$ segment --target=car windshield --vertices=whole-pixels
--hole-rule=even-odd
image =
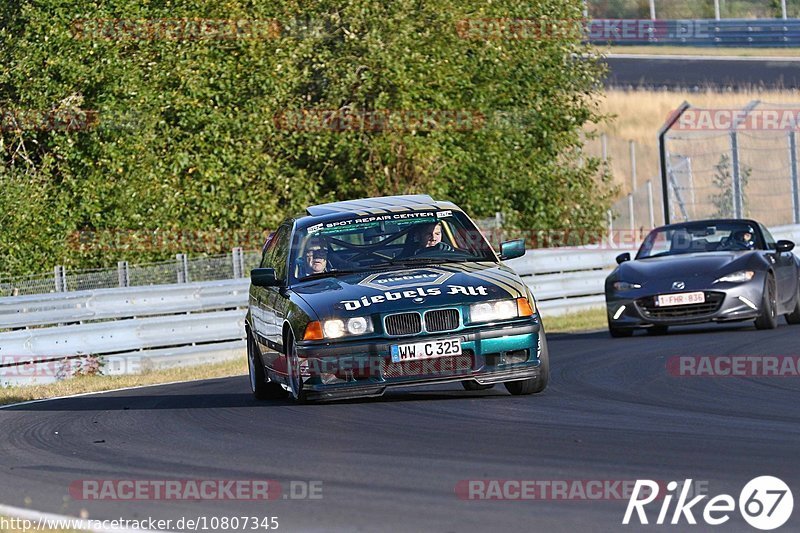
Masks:
[[[687,224],[658,228],[652,231],[645,239],[636,257],[638,259],[681,254],[726,251],[740,251],[758,249],[762,249],[758,234],[749,222],[730,222]]]
[[[487,241],[466,215],[457,210],[424,211],[411,211],[359,217],[350,217],[319,223],[313,223],[296,231],[292,249],[293,261],[292,277],[296,280],[308,279],[341,273],[366,271],[378,268],[471,261],[487,261],[496,262],[496,256]]]

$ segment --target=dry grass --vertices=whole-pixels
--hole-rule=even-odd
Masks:
[[[594,309],[567,314],[562,316],[550,317],[544,316],[543,320],[545,327],[547,333],[572,333],[601,330],[607,327],[607,319],[605,306],[600,308]]]
[[[114,376],[89,376],[73,378],[45,385],[19,386],[0,388],[0,405],[39,399],[58,397],[93,392],[97,392],[122,388],[182,381],[186,381],[242,375],[247,372],[246,358],[242,357],[218,363],[189,367],[147,371],[141,374]]]

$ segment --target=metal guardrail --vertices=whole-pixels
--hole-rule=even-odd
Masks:
[[[130,373],[144,369],[203,363],[243,355],[244,316],[248,298],[249,279],[228,280],[131,288],[107,289],[0,298],[0,385],[23,381],[30,384],[30,375],[39,377],[38,382],[54,381],[57,377],[48,373],[38,376],[35,370],[28,372],[12,372],[14,379],[4,379],[9,373],[4,371],[45,356],[50,360],[33,366],[51,364],[55,358],[105,355],[109,374]],[[616,264],[616,256],[629,250],[620,248],[591,250],[576,248],[530,250],[522,257],[508,262],[523,278],[537,298],[537,304],[545,318],[604,306],[604,280]],[[776,239],[792,239],[800,244],[800,226],[785,226],[772,229]]]
[[[705,19],[683,20],[639,20],[591,19],[589,29],[589,43],[600,45],[606,44],[621,45],[652,45],[738,47],[793,47],[800,46],[800,19],[727,19],[723,20]]]

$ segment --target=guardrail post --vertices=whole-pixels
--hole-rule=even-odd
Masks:
[[[186,254],[176,254],[176,263],[177,279],[177,283],[188,283],[189,279],[188,264],[188,260]]]
[[[54,267],[54,272],[55,292],[67,292],[66,272],[63,266],[59,265]]]
[[[233,247],[231,257],[232,257],[233,277],[235,279],[243,278],[244,264],[243,251],[241,247]]]
[[[119,287],[130,287],[128,261],[118,261],[118,275]]]
[[[788,135],[791,177],[792,202],[793,206],[793,224],[800,224],[800,183],[798,180],[798,169],[797,150],[796,131],[790,131]]]

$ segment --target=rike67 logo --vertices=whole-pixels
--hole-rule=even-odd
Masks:
[[[637,480],[630,498],[622,523],[626,525],[630,524],[635,510],[639,523],[645,525],[649,523],[644,507],[657,500],[661,500],[661,506],[655,524],[662,525],[666,523],[676,525],[684,522],[691,525],[696,525],[697,521],[694,513],[702,513],[702,519],[706,524],[715,526],[723,524],[730,519],[730,514],[736,510],[737,503],[733,496],[722,494],[709,499],[703,507],[698,505],[708,495],[699,495],[689,500],[689,491],[693,481],[689,479],[680,485],[675,480],[667,483],[665,495],[659,493],[660,485],[654,480]],[[738,499],[738,509],[745,521],[753,527],[762,530],[773,530],[785,524],[791,516],[793,508],[793,495],[788,485],[778,478],[771,476],[760,476],[749,481],[742,490]],[[670,518],[670,509],[674,495],[678,497]],[[679,496],[675,489],[681,488]]]

